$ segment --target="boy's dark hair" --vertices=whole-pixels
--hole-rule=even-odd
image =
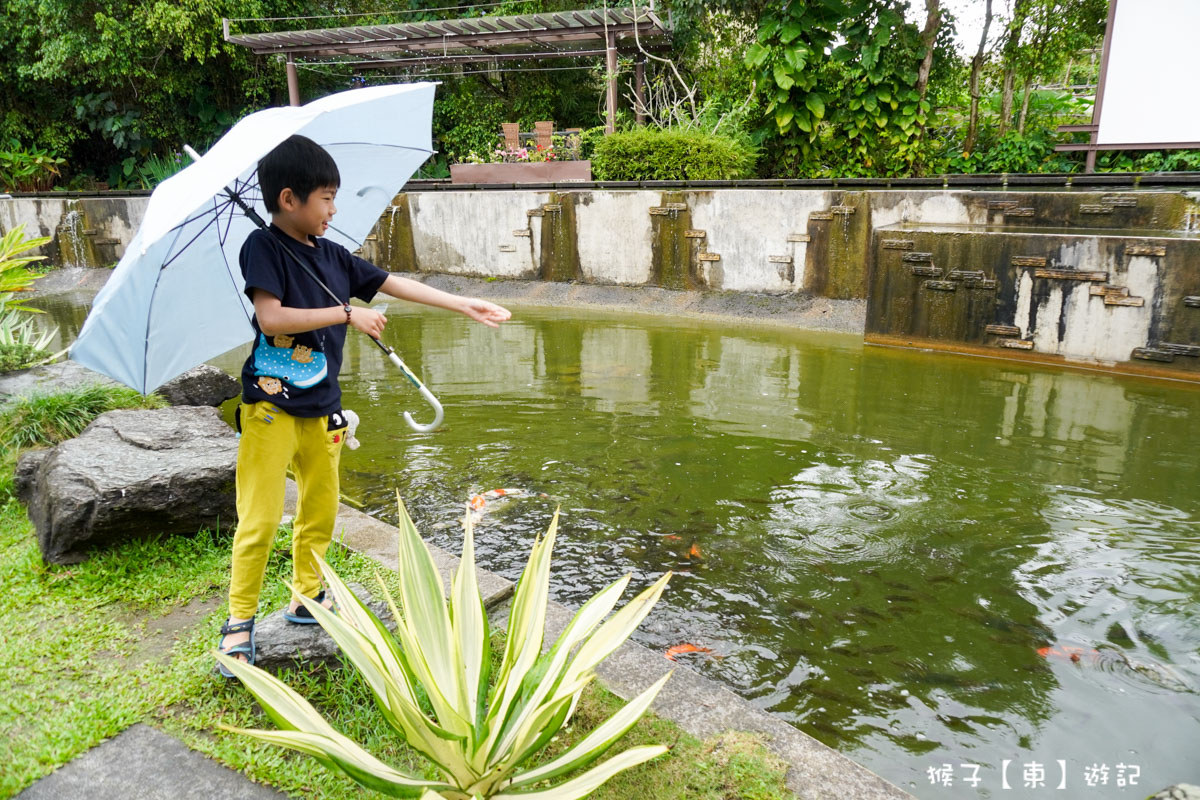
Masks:
[[[280,193],[286,188],[290,188],[301,203],[306,202],[310,193],[316,189],[340,186],[340,173],[332,157],[319,145],[310,139],[300,135],[292,135],[277,146],[258,162],[259,184],[267,211],[273,214],[280,212],[279,199]]]

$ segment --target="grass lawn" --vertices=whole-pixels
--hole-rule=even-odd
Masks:
[[[225,532],[130,543],[70,567],[44,566],[23,506],[11,499],[0,508],[0,666],[0,798],[11,796],[98,743],[137,722],[148,722],[251,777],[299,798],[338,798],[377,796],[302,755],[219,730],[217,726],[272,727],[268,719],[238,682],[220,679],[212,670],[218,627],[225,617],[230,538]],[[650,717],[642,720],[617,747],[659,742],[673,746],[668,755],[617,776],[592,796],[599,798],[642,800],[647,797],[742,798],[757,800],[792,797],[783,783],[784,765],[751,736],[732,733],[704,743],[665,721]],[[415,773],[429,767],[383,723],[365,686],[351,670],[287,672],[282,678],[326,713],[332,724],[387,762]],[[575,718],[541,757],[567,747],[623,703],[594,684],[585,694]],[[264,587],[263,608],[274,609],[285,603],[290,535],[282,529]],[[346,580],[373,585],[374,562],[334,546],[327,558]]]

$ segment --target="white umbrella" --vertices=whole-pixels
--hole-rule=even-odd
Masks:
[[[336,162],[342,180],[337,201],[339,212],[326,237],[355,251],[394,196],[432,152],[431,129],[435,82],[361,88],[331,95],[299,107],[271,108],[246,116],[195,163],[160,184],[152,194],[141,225],[106,285],[97,295],[80,334],[70,349],[71,359],[146,394],[194,366],[253,339],[253,306],[245,294],[238,256],[243,241],[258,224],[240,205],[266,217],[256,177],[257,162],[288,136],[302,134],[326,149]],[[441,422],[441,406],[393,351],[379,344],[435,409],[438,418],[431,425],[418,426],[406,412],[405,417],[417,430],[432,430]]]

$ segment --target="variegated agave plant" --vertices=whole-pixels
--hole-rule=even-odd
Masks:
[[[323,560],[320,567],[341,608],[336,616],[310,600],[306,605],[363,676],[388,724],[434,764],[440,779],[423,779],[390,767],[332,728],[306,700],[267,672],[221,655],[217,656],[257,698],[280,731],[229,729],[312,755],[328,768],[341,770],[362,785],[392,796],[432,799],[507,798],[526,800],[569,800],[587,795],[616,773],[665,753],[662,745],[632,747],[553,786],[549,782],[591,766],[641,717],[670,675],[662,678],[567,750],[540,767],[521,769],[569,720],[596,667],[631,634],[659,598],[669,578],[669,572],[609,618],[630,577],[616,581],[585,603],[549,651],[542,653],[549,584],[550,559],[558,521],[557,511],[545,536],[536,541],[512,601],[505,652],[495,682],[490,682],[490,629],[477,583],[471,522],[468,514],[461,565],[453,577],[449,603],[431,556],[400,501],[399,583],[402,614],[388,592],[388,602],[399,626],[395,638]],[[432,715],[422,709],[421,692],[427,696]]]

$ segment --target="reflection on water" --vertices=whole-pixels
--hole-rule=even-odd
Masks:
[[[394,519],[393,492],[399,488],[422,530],[451,552],[460,549],[458,520],[469,497],[498,488],[522,489],[519,496],[487,499],[478,530],[481,563],[513,579],[556,505],[564,509],[553,584],[557,599],[574,604],[626,571],[644,586],[668,568],[677,572],[661,604],[636,637],[658,651],[688,641],[712,650],[678,657],[922,797],[1040,797],[1045,790],[1022,790],[1020,766],[1038,760],[1058,784],[1057,760],[1066,762],[1069,797],[1140,796],[1177,781],[1200,783],[1200,546],[1196,521],[1200,518],[1200,392],[1192,387],[860,346],[857,339],[695,322],[528,310],[496,332],[447,314],[393,307],[386,336],[446,406],[446,425],[437,434],[413,434],[398,416],[403,409],[427,419],[422,401],[364,337],[350,336],[344,375],[345,404],[360,413],[362,449],[344,453],[344,491],[382,518]],[[979,764],[979,788],[930,786],[927,770],[945,765]],[[1116,764],[1138,765],[1140,795],[1115,786]],[[1110,785],[1087,787],[1083,769],[1107,764]],[[1001,790],[1000,768],[1012,759],[1011,790]]]
[[[643,585],[667,568],[678,572],[662,606],[638,637],[655,650],[690,641],[714,651],[680,658],[923,797],[958,796],[953,788],[929,786],[927,768],[945,763],[981,765],[979,796],[1022,796],[999,788],[1002,761],[1067,761],[1069,785],[1104,797],[1104,787],[1085,787],[1083,769],[1094,764],[1139,764],[1142,785],[1198,779],[1200,653],[1200,547],[1197,543],[1200,394],[1194,388],[862,347],[854,339],[627,317],[527,312],[497,333],[450,317],[396,309],[389,339],[423,374],[447,406],[447,427],[437,435],[414,436],[397,423],[396,412],[421,403],[361,338],[345,381],[348,405],[362,407],[368,445],[346,457],[347,490],[377,513],[390,517],[393,487],[410,497],[420,524],[443,546],[457,551],[461,504],[474,494],[505,486],[529,491],[522,499],[487,501],[480,530],[480,551],[487,566],[515,579],[528,545],[558,504],[565,514],[556,566],[556,596],[574,604],[627,570]]]

